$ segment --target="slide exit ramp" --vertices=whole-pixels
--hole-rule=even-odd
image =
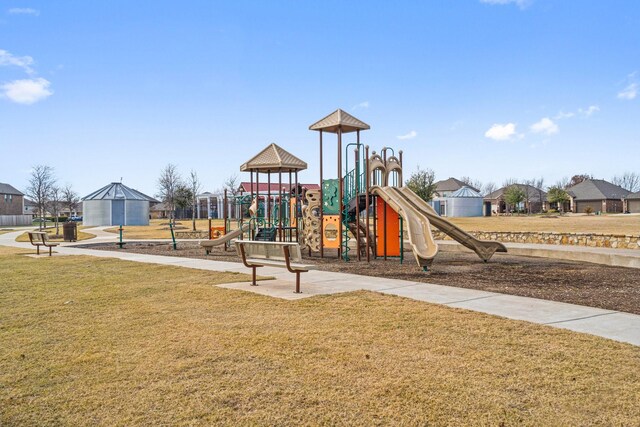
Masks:
[[[408,187],[403,187],[396,190],[404,197],[407,202],[412,204],[416,210],[420,211],[437,228],[464,246],[474,251],[485,262],[489,260],[495,252],[507,252],[507,248],[502,243],[494,241],[487,241],[477,239],[454,224],[438,215],[436,211],[425,201],[416,194]]]

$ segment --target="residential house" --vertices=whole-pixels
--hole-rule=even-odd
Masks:
[[[627,197],[630,193],[628,190],[604,180],[594,179],[587,179],[567,189],[567,192],[571,199],[571,210],[575,213],[585,213],[589,208],[592,212],[615,213],[622,213],[624,206],[623,199]]]
[[[445,180],[437,181],[435,184],[435,189],[434,200],[437,200],[439,198],[444,198],[448,197],[453,193],[459,190],[464,187],[467,187],[480,194],[480,190],[462,181],[452,177]]]
[[[505,193],[510,186],[503,187],[489,194],[484,197],[484,213],[486,217],[492,214],[502,214],[517,211],[528,213],[539,213],[548,210],[547,193],[541,189],[532,186],[527,184],[512,184],[523,190],[525,197],[524,201],[517,206],[509,206],[505,199]]]
[[[632,193],[626,196],[625,200],[626,204],[625,212],[634,213],[640,213],[640,192],[635,192],[637,193]]]
[[[24,194],[9,184],[4,183],[0,183],[0,215],[22,215],[24,212]]]
[[[9,184],[4,183],[0,183],[0,225],[5,226],[30,225],[33,222],[31,216],[25,215],[24,194]]]

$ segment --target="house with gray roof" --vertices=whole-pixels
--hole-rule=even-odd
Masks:
[[[635,193],[631,193],[627,195],[624,201],[626,202],[625,212],[634,213],[640,213],[640,191]]]
[[[572,211],[576,213],[584,213],[589,209],[593,212],[616,213],[621,213],[625,210],[623,201],[630,193],[628,190],[604,180],[596,179],[587,179],[567,189],[567,192],[571,198],[570,203]]]
[[[0,183],[0,225],[5,226],[30,225],[32,223],[31,216],[25,215],[24,194],[11,185],[6,183]]]
[[[436,181],[435,185],[435,198],[445,198],[464,187],[467,187],[479,193],[481,189],[478,189],[462,181],[452,177],[445,180]]]
[[[509,213],[515,211],[521,211],[529,213],[540,213],[548,209],[547,193],[543,190],[527,184],[514,184],[500,188],[484,197],[484,212],[486,217],[490,213],[499,214]],[[509,206],[505,199],[505,194],[512,185],[522,189],[525,195],[525,200],[517,206]]]

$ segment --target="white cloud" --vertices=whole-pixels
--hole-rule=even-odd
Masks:
[[[578,111],[579,114],[585,116],[585,117],[589,117],[590,116],[596,112],[600,111],[600,109],[599,107],[595,105],[592,105],[585,109],[580,108]]]
[[[635,82],[630,84],[627,87],[617,94],[618,99],[630,100],[635,99],[638,93],[639,85]]]
[[[28,105],[38,102],[52,95],[53,93],[49,88],[50,82],[43,78],[37,78],[33,79],[29,79],[15,80],[11,82],[0,85],[0,92],[2,96],[7,98],[16,103]]]
[[[16,56],[5,50],[0,49],[0,66],[16,66],[21,68],[29,74],[33,74],[34,70],[30,67],[34,62],[33,58],[29,56],[24,56],[20,57]]]
[[[553,118],[557,120],[558,120],[571,118],[575,116],[575,113],[571,112],[565,112],[561,111]]]
[[[586,117],[590,117],[595,113],[600,111],[600,107],[596,105],[592,105],[586,108],[580,108],[575,112],[567,112],[561,111],[556,115],[555,115],[553,119],[560,120],[572,118],[577,116]]]
[[[360,103],[354,106],[353,106],[352,110],[360,109],[362,108],[364,109],[369,108],[369,103],[368,101],[364,101]]]
[[[406,140],[415,138],[417,136],[417,132],[413,130],[408,133],[404,135],[397,136],[398,139],[402,140]]]
[[[545,117],[539,121],[530,126],[531,132],[536,133],[542,133],[546,135],[550,135],[558,133],[559,129],[557,124],[553,122],[550,118]]]
[[[8,10],[8,14],[16,15],[20,14],[38,16],[40,15],[40,11],[32,8],[12,8]]]
[[[481,3],[495,5],[503,5],[514,4],[518,6],[519,8],[523,9],[527,7],[533,0],[480,0]]]
[[[516,133],[516,124],[512,123],[508,123],[506,124],[495,124],[488,130],[486,132],[484,136],[488,138],[493,139],[498,141],[502,141],[511,139]]]

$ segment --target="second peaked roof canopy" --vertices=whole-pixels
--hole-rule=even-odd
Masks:
[[[340,128],[343,134],[360,130],[366,130],[371,129],[369,125],[340,109],[339,109],[319,121],[313,124],[309,128],[310,130],[325,131],[323,132],[337,133]]]
[[[307,169],[307,163],[301,160],[274,143],[272,143],[248,161],[241,165],[240,170],[244,172],[248,171],[253,172],[269,173],[284,172],[293,172]]]

